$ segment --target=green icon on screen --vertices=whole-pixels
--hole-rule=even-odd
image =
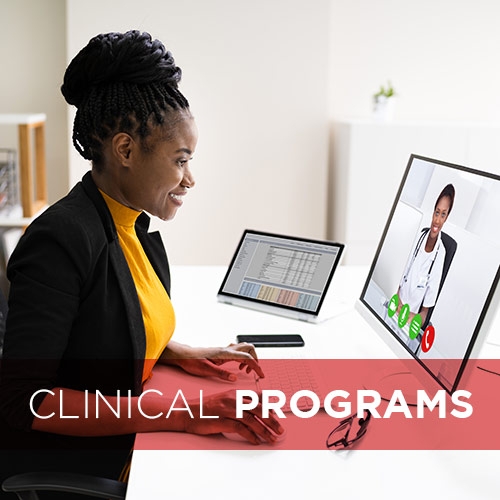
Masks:
[[[398,324],[400,328],[403,328],[407,322],[409,317],[410,309],[409,305],[405,304],[402,308],[399,315]]]
[[[414,317],[410,324],[409,331],[409,336],[411,339],[415,339],[418,335],[420,331],[422,322],[422,317],[418,314],[414,316]]]
[[[391,319],[392,318],[397,310],[398,305],[399,301],[399,298],[397,294],[395,294],[391,299],[388,308],[388,315]]]

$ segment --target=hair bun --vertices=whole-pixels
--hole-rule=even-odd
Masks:
[[[110,33],[97,35],[76,55],[66,70],[61,91],[67,102],[78,107],[89,92],[90,87],[122,82],[134,84],[149,83],[159,83],[176,88],[181,78],[181,69],[176,66],[172,55],[159,40],[152,40],[150,33],[135,30],[124,33]]]

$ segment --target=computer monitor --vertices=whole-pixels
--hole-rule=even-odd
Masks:
[[[487,324],[494,314],[499,295],[495,293],[500,276],[500,232],[497,227],[500,216],[500,176],[415,155],[411,156],[375,255],[365,284],[356,307],[375,330],[400,357],[417,360],[422,368],[449,393],[455,391],[463,375],[467,361],[475,356],[487,331]]]

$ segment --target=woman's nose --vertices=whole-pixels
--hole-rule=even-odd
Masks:
[[[186,169],[182,184],[186,187],[191,188],[195,186],[195,180],[193,175],[190,169]]]

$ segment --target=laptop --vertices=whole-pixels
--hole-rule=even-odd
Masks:
[[[348,309],[348,305],[337,301],[328,300],[328,307],[323,307],[331,281],[342,257],[344,244],[275,234],[246,229],[243,234],[219,290],[217,297],[220,302],[249,308],[314,323],[323,321],[343,312]]]

